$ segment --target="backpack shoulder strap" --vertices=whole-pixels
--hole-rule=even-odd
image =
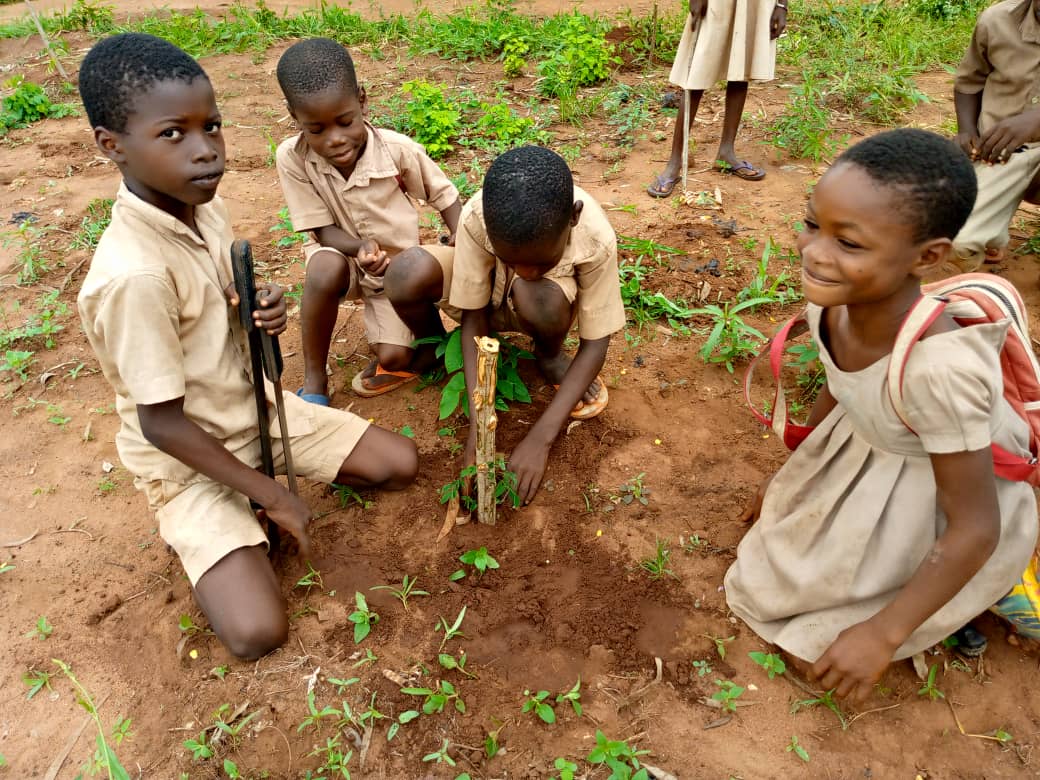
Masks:
[[[808,330],[809,326],[806,311],[803,311],[785,323],[772,339],[752,360],[745,374],[744,383],[744,394],[746,403],[756,418],[766,427],[771,427],[789,449],[793,450],[812,432],[812,427],[800,425],[790,422],[785,394],[781,382],[784,350],[788,341]],[[775,386],[775,390],[771,416],[757,409],[751,399],[754,370],[761,358],[768,354],[770,370]]]
[[[890,355],[887,376],[887,388],[889,397],[896,415],[907,429],[915,433],[907,418],[906,408],[903,397],[903,384],[906,368],[912,348],[920,341],[924,334],[944,312],[948,303],[945,298],[928,295],[919,299],[907,314],[898,333]]]

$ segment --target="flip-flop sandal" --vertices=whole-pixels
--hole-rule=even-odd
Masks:
[[[594,401],[590,403],[579,400],[569,415],[572,419],[579,420],[586,420],[594,418],[603,412],[607,407],[609,400],[609,392],[605,383],[601,377],[597,376],[597,380],[600,385],[600,389],[599,393]],[[554,385],[555,389],[559,390],[559,385]]]
[[[728,175],[733,175],[747,181],[760,181],[766,177],[766,170],[758,168],[748,161],[742,160],[735,166],[724,164],[718,160],[713,167],[714,170]]]
[[[985,252],[984,261],[985,264],[998,264],[1004,261],[1006,254],[1005,248],[1001,247],[999,248],[986,248]]]
[[[329,407],[330,405],[330,399],[327,395],[312,393],[304,393],[302,387],[296,391],[296,395],[306,402],[320,406]]]
[[[654,198],[666,198],[671,196],[679,181],[679,177],[672,178],[668,178],[658,174],[653,184],[649,185],[646,191],[648,195]]]
[[[987,637],[969,624],[956,631],[953,635],[956,641],[954,645],[955,649],[964,656],[973,658],[983,655],[988,646],[988,642]]]
[[[407,371],[392,371],[384,369],[381,365],[377,364],[374,373],[369,376],[364,376],[365,369],[354,376],[351,385],[355,393],[361,397],[368,398],[377,396],[392,391],[417,378],[418,373]],[[391,377],[390,381],[372,383],[378,377]]]

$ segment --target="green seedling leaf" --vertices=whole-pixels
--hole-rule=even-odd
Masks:
[[[379,619],[379,615],[369,610],[366,599],[362,593],[355,592],[356,611],[349,615],[348,619],[355,624],[354,633],[354,638],[355,644],[359,644],[365,638],[369,635],[372,627]]]
[[[451,574],[449,578],[450,581],[459,581],[463,579],[467,576],[464,569],[459,569]],[[14,568],[13,566],[9,568]]]
[[[786,669],[786,664],[779,655],[757,651],[749,652],[749,657],[766,671],[770,679],[785,673]]]
[[[481,576],[489,569],[499,569],[499,563],[488,552],[485,546],[475,550],[470,550],[464,553],[459,559],[463,563],[473,566]]]

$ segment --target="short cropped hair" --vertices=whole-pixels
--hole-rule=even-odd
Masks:
[[[535,146],[524,146],[505,152],[494,160],[485,176],[482,195],[484,220],[489,235],[495,239],[514,246],[523,245],[542,238],[559,236],[572,216],[574,200],[574,187],[572,173],[563,158],[546,148]]]
[[[287,101],[293,106],[299,98],[335,87],[350,95],[358,95],[358,84],[353,60],[347,49],[337,41],[327,38],[312,38],[292,44],[281,56],[277,65],[277,79]]]
[[[913,227],[914,241],[918,243],[937,238],[954,238],[964,225],[974,206],[977,193],[977,183],[973,165],[962,149],[953,142],[934,133],[917,129],[898,129],[871,136],[845,151],[834,164],[856,164],[876,182],[897,192],[898,200],[893,205],[906,215]]]
[[[128,118],[134,111],[134,102],[139,95],[163,81],[174,80],[189,84],[198,78],[208,79],[206,73],[195,59],[173,44],[159,37],[140,33],[125,33],[112,36],[97,43],[82,61],[78,77],[78,87],[91,127],[102,127],[115,132],[125,132]]]

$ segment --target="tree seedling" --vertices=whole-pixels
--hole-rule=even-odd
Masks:
[[[490,555],[486,547],[480,547],[479,549],[469,550],[460,556],[459,560],[465,564],[473,566],[481,577],[490,569],[499,569],[498,561]]]
[[[439,631],[443,630],[445,634],[438,649],[439,654],[443,649],[449,640],[459,637],[466,637],[460,630],[461,625],[464,619],[467,606],[463,606],[454,623],[449,627],[446,619],[441,616],[440,622],[435,629]]]
[[[178,623],[180,631],[185,635],[189,637],[199,634],[213,633],[211,631],[195,624],[190,615],[186,614],[182,614],[179,618]]]
[[[648,573],[650,579],[656,581],[667,575],[673,578],[678,579],[677,575],[668,566],[671,552],[665,547],[665,542],[659,539],[656,542],[656,549],[654,557],[645,559],[640,562],[640,567]]]
[[[307,695],[307,700],[308,714],[301,723],[297,726],[297,733],[301,733],[305,729],[310,726],[314,726],[316,730],[320,729],[320,722],[326,718],[333,717],[337,717],[341,712],[335,708],[330,706],[326,706],[320,710],[317,709],[315,702],[315,696],[312,689]]]
[[[476,679],[476,676],[465,669],[467,657],[463,650],[457,660],[451,654],[441,653],[438,656],[438,661],[442,668],[449,670],[457,670],[472,679]]]
[[[556,698],[556,703],[561,704],[569,701],[576,715],[580,717],[583,711],[580,701],[581,697],[581,682],[580,677],[571,689],[564,693],[558,694]]]
[[[707,676],[713,672],[713,668],[707,660],[696,660],[691,663],[693,667],[696,671],[698,676],[701,677]]]
[[[735,636],[731,636],[726,638],[716,636],[708,634],[701,634],[702,637],[710,639],[714,644],[719,658],[724,660],[726,655],[726,644],[727,644],[735,640]]]
[[[198,738],[189,738],[183,742],[183,746],[192,753],[193,760],[197,761],[210,758],[214,755],[212,748],[206,743],[206,732],[204,729],[198,736]]]
[[[786,672],[786,665],[782,658],[777,654],[754,651],[749,653],[749,657],[766,671],[770,680],[771,679]]]
[[[366,499],[353,488],[347,485],[332,483],[331,486],[340,504],[340,508],[345,508],[352,502],[357,504],[364,510],[370,509],[373,505],[372,501]]]
[[[737,685],[733,681],[716,679],[715,684],[720,688],[710,697],[719,703],[723,710],[730,712],[736,712],[736,700],[745,692],[745,688]]]
[[[636,750],[623,740],[610,740],[606,738],[602,731],[596,730],[596,745],[588,755],[587,760],[593,764],[604,764],[612,770],[612,777],[630,780],[650,780],[647,770],[641,766],[638,757],[649,754],[649,750]]]
[[[53,673],[31,669],[22,675],[22,682],[28,686],[26,699],[30,700],[44,688],[51,690],[50,681]]]
[[[50,624],[45,616],[41,616],[36,622],[32,630],[31,630],[24,635],[28,638],[38,638],[41,640],[45,640],[50,637],[53,632],[53,626]]]
[[[448,739],[444,739],[442,747],[437,751],[425,755],[422,760],[425,762],[435,762],[438,764],[445,763],[451,766],[455,766],[456,762],[449,754],[450,742]]]
[[[918,691],[919,696],[926,696],[932,701],[945,698],[944,693],[936,687],[935,680],[938,668],[937,663],[930,666],[925,684]]]
[[[550,691],[544,690],[533,693],[529,690],[525,689],[524,694],[527,698],[522,707],[522,713],[533,712],[543,721],[548,724],[553,724],[556,720],[554,708],[545,701],[550,695]]]
[[[453,700],[455,709],[460,713],[466,713],[466,706],[455,688],[449,681],[440,680],[437,689],[423,688],[402,688],[400,692],[409,695],[426,697],[421,709],[426,715],[443,712],[444,707]]]
[[[429,596],[429,592],[422,590],[416,590],[417,579],[412,579],[406,574],[399,589],[391,585],[372,586],[371,590],[388,590],[396,598],[401,602],[406,611],[408,608],[408,599],[413,596]]]
[[[316,586],[322,590],[324,589],[323,580],[321,574],[318,570],[314,569],[311,563],[307,560],[306,564],[308,570],[306,574],[299,578],[294,588],[307,588],[308,595],[311,588]]]
[[[328,683],[336,687],[337,695],[342,696],[345,690],[349,687],[361,681],[359,677],[354,677],[347,679],[343,679],[330,677],[326,679]]]
[[[790,743],[785,748],[785,752],[793,753],[804,762],[808,763],[810,761],[810,757],[807,751],[799,744],[797,736],[792,735]]]
[[[367,665],[373,664],[378,661],[378,657],[374,654],[370,648],[366,648],[364,657],[355,662],[351,668],[358,669],[356,668],[361,668]]]
[[[554,766],[560,774],[552,780],[574,780],[578,768],[576,764],[562,757],[557,757],[554,762]]]
[[[369,610],[366,599],[362,593],[356,591],[355,596],[357,610],[349,615],[348,620],[355,624],[354,631],[354,638],[355,644],[359,644],[362,640],[368,636],[372,627],[379,619],[379,615]]]

